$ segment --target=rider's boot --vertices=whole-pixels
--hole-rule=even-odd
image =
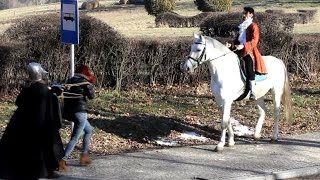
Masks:
[[[255,80],[250,80],[250,90],[251,88],[249,99],[252,100],[256,100],[255,89],[256,83],[255,85]]]

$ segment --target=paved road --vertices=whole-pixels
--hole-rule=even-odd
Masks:
[[[276,144],[272,144],[267,141],[260,141],[257,143],[237,141],[235,147],[226,147],[222,153],[218,153],[213,151],[216,146],[208,145],[174,148],[122,154],[105,156],[94,159],[94,163],[88,167],[81,167],[77,165],[79,161],[73,160],[69,161],[70,169],[69,173],[64,173],[60,179],[88,179],[129,180],[186,180],[190,179],[207,180],[221,179],[240,180],[248,179],[248,180],[271,179],[283,179],[314,174],[320,174],[320,132],[301,135],[284,137]]]

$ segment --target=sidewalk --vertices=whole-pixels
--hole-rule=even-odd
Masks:
[[[60,179],[77,179],[82,180],[86,179],[129,180],[187,180],[194,179],[201,180],[226,179],[237,180],[282,179],[315,174],[320,174],[320,132],[294,136],[282,137],[277,144],[272,144],[268,141],[260,141],[257,143],[238,141],[234,147],[226,147],[222,153],[213,152],[215,145],[195,146],[165,149],[105,156],[94,159],[93,164],[88,167],[82,167],[78,166],[78,161],[71,160],[68,163],[70,167],[70,172],[64,174]]]

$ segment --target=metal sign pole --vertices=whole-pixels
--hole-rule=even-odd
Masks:
[[[75,64],[74,57],[74,44],[79,44],[79,15],[78,4],[78,0],[61,0],[61,41],[66,44],[70,45],[70,78],[74,76],[74,68]],[[74,123],[71,123],[71,129],[72,131],[74,127]]]
[[[74,44],[71,44],[70,47],[70,58],[71,56],[70,61],[70,77],[71,79],[74,75],[74,66],[75,68],[74,63],[75,65],[74,60]],[[74,126],[74,122],[71,122],[71,132],[73,132]]]
[[[74,44],[71,44],[70,47],[70,57],[71,55],[70,64],[70,78],[74,76],[75,67],[74,69],[75,65],[74,60]]]

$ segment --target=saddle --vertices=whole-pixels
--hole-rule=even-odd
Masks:
[[[247,82],[248,84],[249,80],[248,82],[247,77],[245,71],[245,65],[241,62],[239,62],[240,67],[240,71],[243,81]],[[266,79],[267,79],[267,74],[261,74],[263,75],[259,74],[255,74],[255,81],[262,81]]]

